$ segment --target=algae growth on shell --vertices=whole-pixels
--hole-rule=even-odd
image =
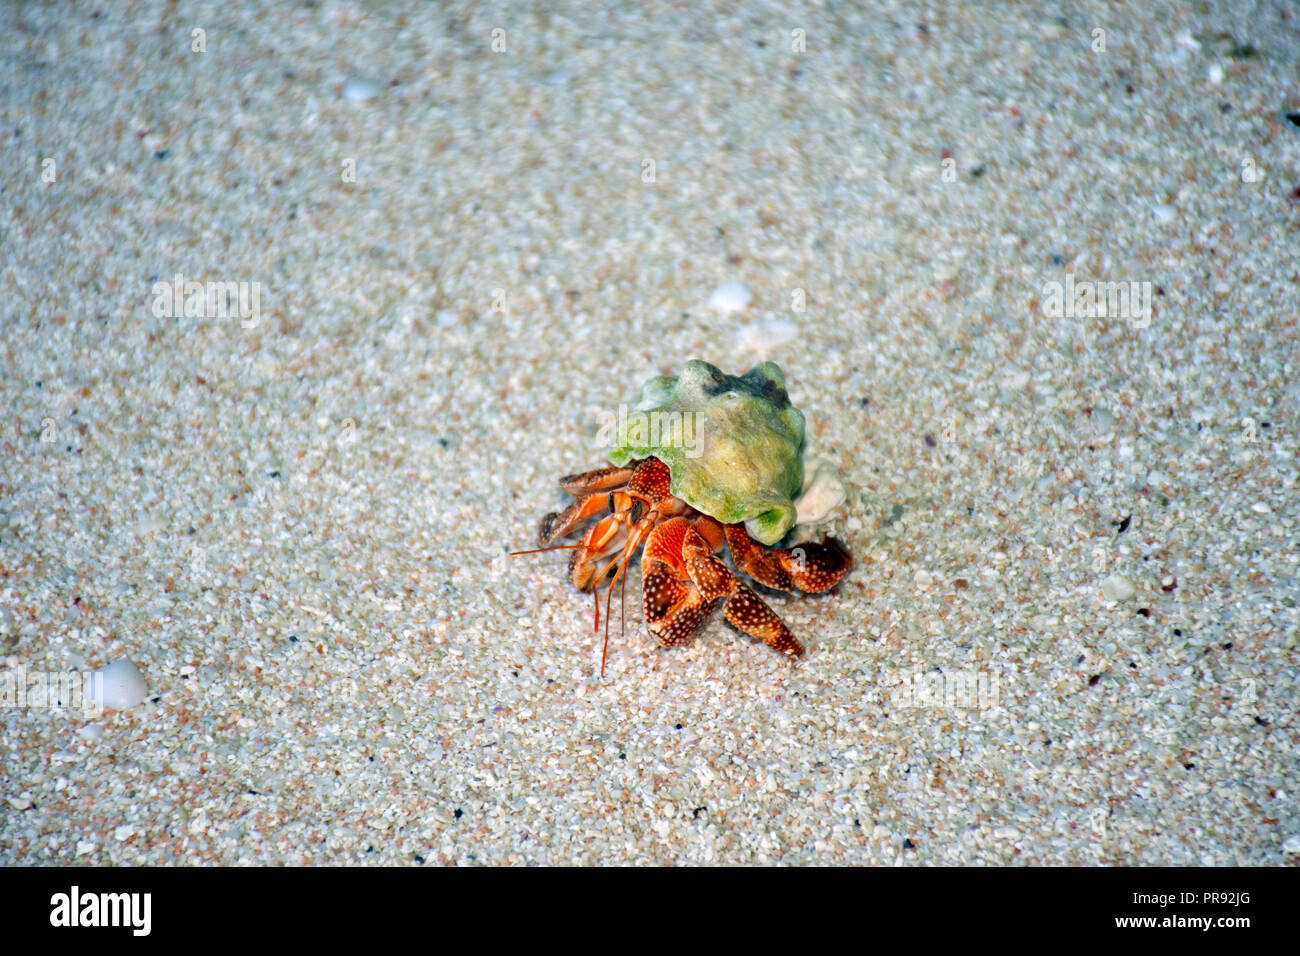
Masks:
[[[631,413],[620,418],[610,458],[619,467],[631,461],[655,456],[670,468],[672,493],[698,510],[724,523],[744,522],[751,536],[767,546],[777,543],[796,521],[795,501],[803,485],[804,415],[790,404],[782,371],[774,362],[760,363],[741,376],[729,376],[707,362],[691,359],[678,377],[662,376],[647,380]]]

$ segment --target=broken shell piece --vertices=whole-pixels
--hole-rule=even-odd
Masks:
[[[802,493],[795,503],[798,525],[814,524],[823,521],[847,499],[846,490],[833,464],[824,458],[811,457],[805,459],[804,468],[805,480]]]
[[[754,323],[742,329],[738,338],[741,346],[765,356],[780,346],[795,340],[799,334],[795,323],[785,319],[772,319]]]

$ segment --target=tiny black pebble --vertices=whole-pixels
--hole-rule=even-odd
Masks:
[[[423,856],[417,854],[414,857],[415,861],[420,864],[424,864],[425,860]]]
[[[1129,528],[1132,515],[1130,514],[1120,521],[1112,523],[1118,527],[1117,534],[1124,534]]]
[[[375,758],[372,756],[371,756],[368,758],[369,762],[374,762]]]
[[[1268,721],[1255,715],[1254,720],[1257,726],[1265,726],[1265,727],[1269,726]]]
[[[1226,650],[1231,650],[1234,645],[1232,642],[1228,642],[1221,645],[1221,649]]]
[[[460,819],[463,815],[463,812],[460,808],[455,809],[453,814],[456,819]]]
[[[915,847],[910,838],[906,838],[903,842],[903,849],[914,849]]]
[[[1141,616],[1149,618],[1152,615],[1149,609],[1144,607],[1139,609],[1136,613]]]
[[[1100,681],[1101,674],[1097,674],[1090,677],[1088,683],[1090,687],[1094,686]]]
[[[1263,428],[1270,428],[1272,427],[1270,422],[1262,422],[1260,427]]]
[[[449,447],[449,440],[445,438],[439,438],[439,443],[441,447],[445,448]]]
[[[36,387],[41,388],[42,386],[42,382],[41,380],[37,380],[35,384],[36,384]]]
[[[1182,632],[1180,628],[1175,628],[1173,632],[1174,636],[1182,636]]]
[[[518,671],[513,671],[512,674],[513,677],[518,678],[519,674]]]
[[[373,853],[374,851],[373,845],[367,847],[366,853]]]
[[[756,41],[756,45],[760,48],[766,48],[766,41],[760,39],[760,40]]]
[[[683,729],[683,725],[680,723],[675,724],[675,729],[679,730]]]
[[[1052,255],[1052,265],[1060,266],[1064,264],[1064,258],[1059,255]]]
[[[246,790],[249,795],[260,795],[258,791],[255,790],[250,788],[250,789]]]
[[[161,160],[165,159],[169,155],[169,151],[164,149],[155,151],[153,155],[156,160]]]
[[[1286,119],[1300,129],[1300,112],[1295,113],[1290,113],[1286,114]]]
[[[276,470],[269,473],[269,477],[278,479],[281,475],[280,471]]]
[[[870,401],[869,397],[864,396],[859,399],[860,405],[865,408],[869,405]],[[40,384],[38,381],[38,386]]]
[[[855,827],[862,827],[858,818],[855,818],[853,822]]]
[[[1184,765],[1186,770],[1191,770],[1195,769],[1196,764],[1192,763],[1187,763]]]
[[[1050,738],[1045,738],[1044,745],[1045,746],[1050,746],[1052,742]]]
[[[626,755],[625,753],[621,753],[618,755],[618,759],[622,760],[626,760]]]
[[[693,808],[692,814],[694,819],[698,819],[701,812],[707,811],[707,807],[705,806]]]
[[[932,434],[926,433],[924,437],[924,441],[927,447],[934,448],[937,444],[936,440]]]
[[[969,174],[972,179],[978,179],[985,173],[986,169],[984,165],[980,164],[970,170]]]
[[[289,640],[292,643],[297,643],[299,638],[295,635],[290,635]]]

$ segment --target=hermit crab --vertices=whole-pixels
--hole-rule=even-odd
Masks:
[[[601,670],[604,674],[610,602],[615,585],[626,582],[628,562],[640,550],[644,616],[651,634],[664,646],[684,645],[700,631],[720,604],[727,622],[791,658],[803,654],[803,647],[777,615],[719,556],[726,546],[738,570],[764,586],[785,591],[824,592],[834,587],[852,566],[849,552],[834,538],[782,549],[774,548],[797,520],[795,502],[803,482],[804,417],[789,401],[781,368],[766,361],[741,376],[729,376],[707,362],[692,360],[678,377],[658,377],[646,382],[633,409],[621,406],[610,457],[614,465],[560,478],[560,487],[577,499],[564,510],[546,515],[540,523],[537,549],[514,554],[570,548],[569,577],[577,589],[595,594],[596,628],[600,628],[599,587],[606,578],[606,631]],[[552,542],[578,531],[594,518],[577,544],[555,546]]]

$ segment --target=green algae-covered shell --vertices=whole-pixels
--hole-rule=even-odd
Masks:
[[[805,422],[802,413],[790,404],[782,371],[775,363],[763,362],[740,377],[727,375],[707,362],[692,359],[678,377],[659,376],[646,382],[633,409],[621,411],[611,458],[615,465],[655,456],[670,468],[672,493],[700,511],[724,523],[744,522],[751,536],[767,546],[777,543],[797,520],[794,502],[802,487]]]

